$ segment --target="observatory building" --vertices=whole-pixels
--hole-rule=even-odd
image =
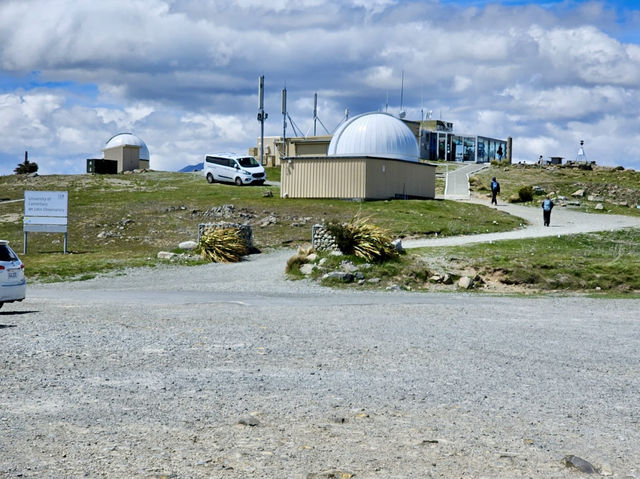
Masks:
[[[103,159],[87,159],[87,173],[115,174],[138,169],[149,169],[149,151],[145,142],[138,137],[130,133],[119,133],[109,139],[103,147]]]
[[[401,120],[387,113],[373,112],[354,117],[341,125],[331,138],[326,155],[289,157],[281,162],[281,196],[292,198],[337,198],[360,199],[417,198],[435,198],[435,165],[418,162],[419,148],[415,135]]]

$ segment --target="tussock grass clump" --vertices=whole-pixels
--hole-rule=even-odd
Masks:
[[[210,228],[201,236],[198,248],[203,258],[213,262],[226,263],[237,262],[241,261],[243,256],[248,254],[248,249],[239,231],[234,228]]]
[[[342,253],[348,255],[352,254],[368,261],[375,261],[380,262],[397,256],[398,252],[392,243],[390,234],[385,229],[371,223],[365,218],[355,217],[347,223],[341,224],[334,222],[328,224],[327,228],[336,240],[336,244]]]
[[[295,270],[299,270],[301,265],[307,263],[311,254],[315,253],[314,247],[309,247],[305,248],[303,247],[299,247],[296,254],[289,258],[287,261],[285,269],[285,273],[289,274]]]

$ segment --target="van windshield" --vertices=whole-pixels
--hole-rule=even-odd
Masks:
[[[256,167],[260,166],[260,165],[256,159],[252,157],[243,157],[245,158],[241,158],[237,159],[237,161],[240,165],[242,167]]]

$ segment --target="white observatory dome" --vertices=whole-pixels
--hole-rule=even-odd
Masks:
[[[124,145],[131,146],[140,146],[139,155],[139,160],[149,160],[149,151],[147,146],[143,140],[136,136],[130,133],[119,133],[114,136],[107,141],[104,147],[106,149]]]
[[[346,122],[337,129],[333,136],[328,149],[328,156],[371,156],[417,162],[419,155],[419,148],[415,135],[402,121],[390,114],[379,112],[372,112],[356,116]]]

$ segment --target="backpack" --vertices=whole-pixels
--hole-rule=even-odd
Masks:
[[[543,202],[543,207],[544,211],[551,211],[552,207],[552,203],[550,199],[545,199]]]
[[[498,192],[500,191],[500,187],[498,182],[496,181],[492,181],[491,184],[491,188],[492,192]]]

